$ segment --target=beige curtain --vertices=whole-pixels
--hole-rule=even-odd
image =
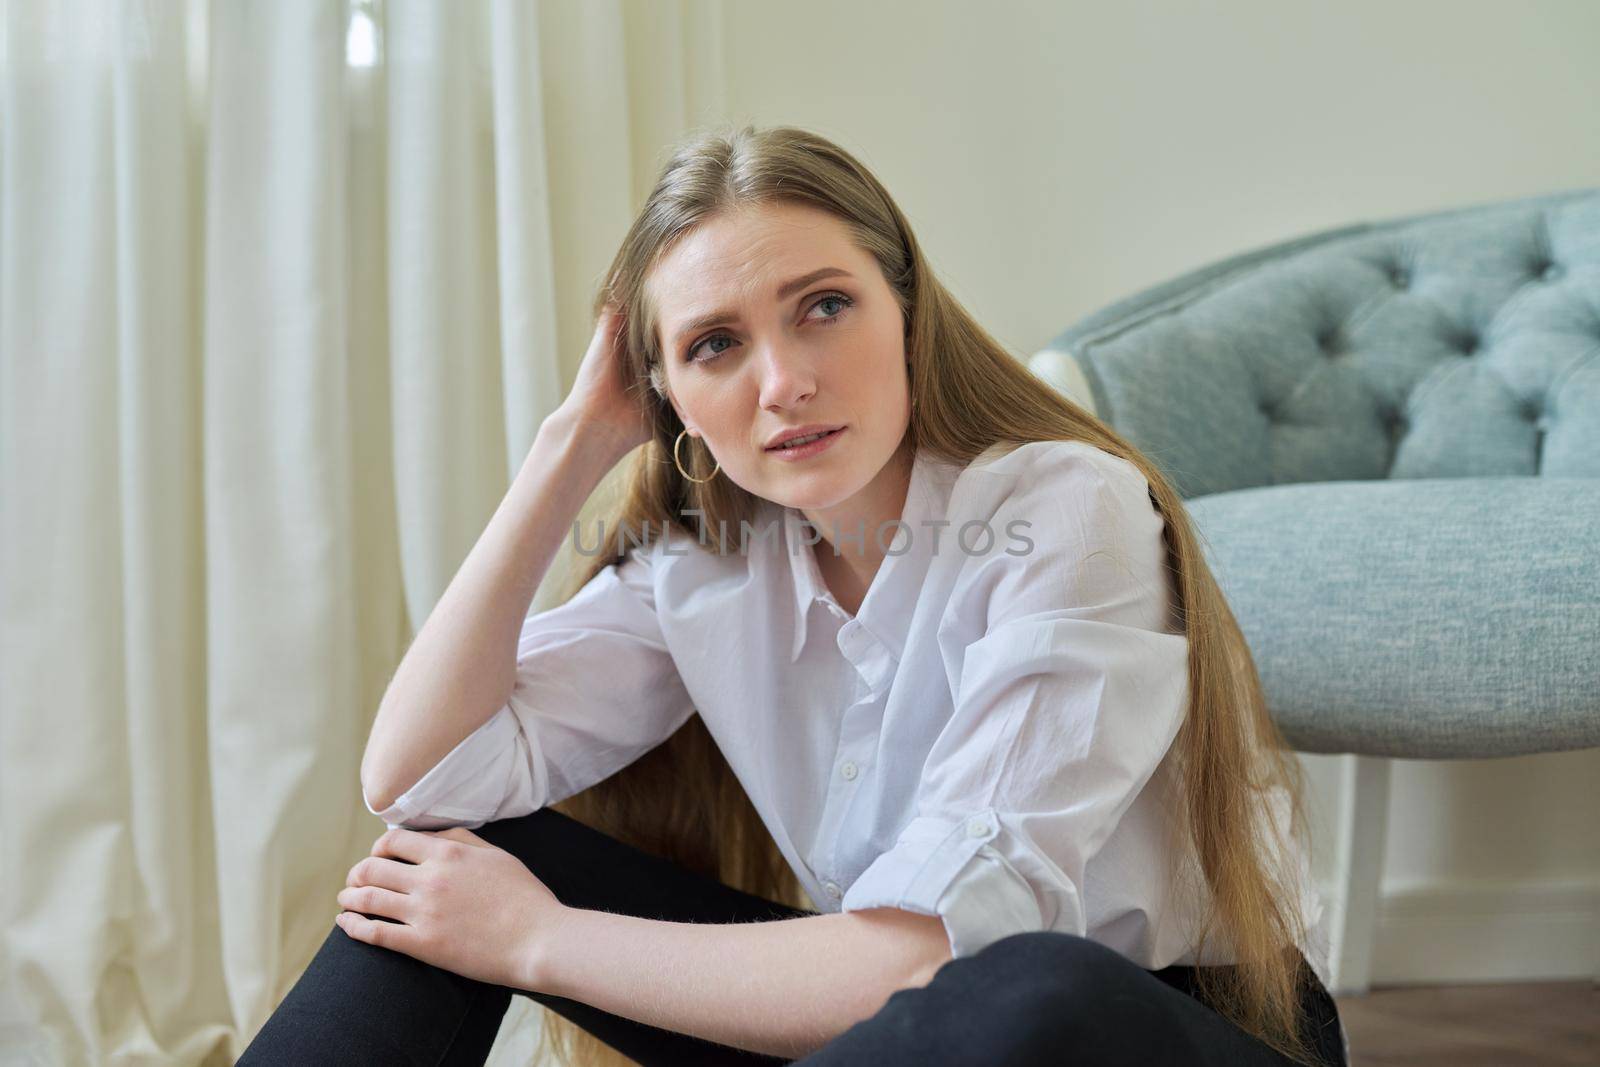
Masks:
[[[330,931],[344,874],[384,828],[362,806],[357,771],[367,728],[395,664],[495,508],[542,420],[560,401],[592,330],[587,302],[669,140],[718,116],[716,64],[690,45],[718,23],[717,5],[515,0],[6,0],[0,27],[0,778],[0,1062],[48,1064],[227,1064],[238,1055]],[[534,1011],[518,998],[491,1062],[517,1062]]]

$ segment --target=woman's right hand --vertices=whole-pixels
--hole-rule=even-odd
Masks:
[[[655,394],[649,389],[629,390],[634,383],[627,374],[625,356],[626,319],[615,304],[606,304],[602,310],[593,337],[579,369],[573,389],[561,405],[569,417],[587,429],[599,432],[616,443],[620,456],[651,439],[653,430],[648,404]]]

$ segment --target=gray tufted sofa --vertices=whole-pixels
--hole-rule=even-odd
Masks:
[[[1576,190],[1323,231],[1228,258],[1123,299],[1067,329],[1028,361],[1031,369],[1137,444],[1179,487],[1256,659],[1274,717],[1300,751],[1345,755],[1336,845],[1340,884],[1326,914],[1331,989],[1344,995],[1367,989],[1385,834],[1390,758],[1495,758],[1600,746],[1600,190]]]

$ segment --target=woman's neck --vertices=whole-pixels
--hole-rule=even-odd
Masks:
[[[915,454],[907,439],[872,481],[851,498],[830,509],[802,512],[807,520],[817,529],[820,538],[812,547],[824,583],[842,608],[855,615],[887,553],[879,544],[879,531],[889,532],[891,523],[903,515]],[[897,534],[882,539],[891,545]]]

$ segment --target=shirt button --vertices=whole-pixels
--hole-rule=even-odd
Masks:
[[[843,764],[840,769],[841,776],[847,780],[854,780],[858,772],[858,766],[852,761],[847,760]]]
[[[988,833],[989,827],[987,821],[981,817],[977,817],[970,820],[968,824],[968,836],[975,838],[979,838],[984,836]]]
[[[824,887],[825,891],[830,898],[836,900],[840,899],[841,895],[840,887],[833,881],[830,880],[824,883]]]

